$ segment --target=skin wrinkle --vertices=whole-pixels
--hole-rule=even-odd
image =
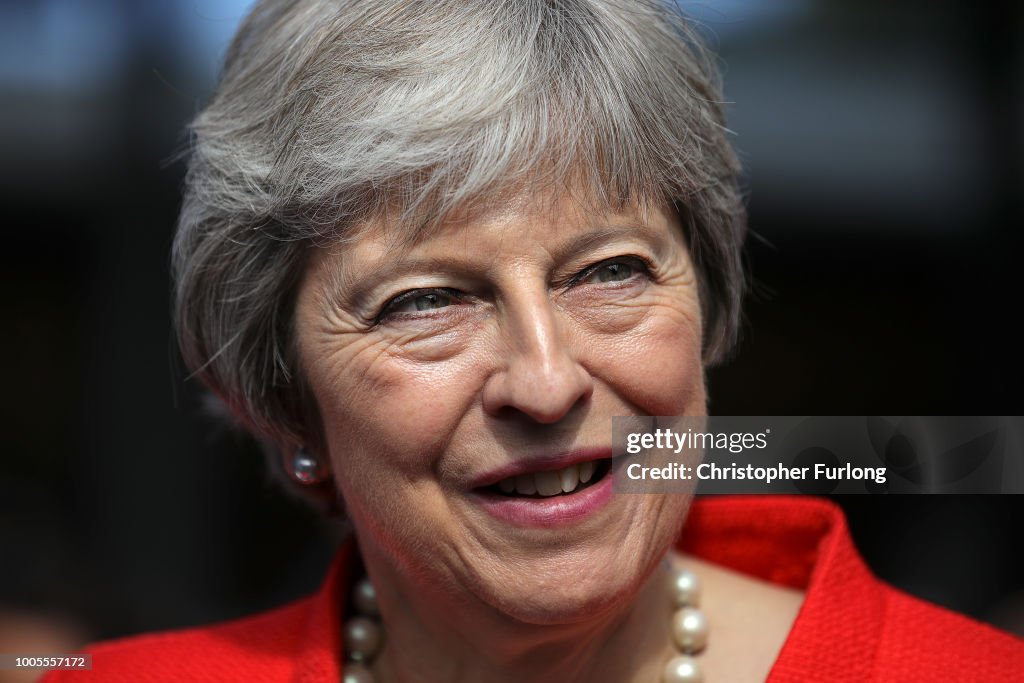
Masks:
[[[494,672],[519,673],[519,680],[556,680],[583,674],[594,680],[628,680],[634,672],[622,669],[639,650],[660,667],[668,646],[664,619],[641,618],[652,575],[683,519],[688,500],[650,496],[618,496],[607,508],[568,529],[523,529],[490,517],[468,500],[469,482],[483,471],[521,457],[610,443],[610,415],[697,413],[704,411],[703,369],[700,360],[701,319],[696,283],[680,228],[672,213],[652,209],[644,222],[635,209],[594,216],[566,198],[519,203],[474,220],[453,222],[400,253],[379,249],[389,241],[383,226],[367,231],[344,252],[322,252],[313,259],[299,292],[296,323],[300,355],[321,414],[335,478],[350,512],[366,565],[379,589],[390,645],[379,659],[384,678],[398,680],[422,666],[479,681]],[[451,271],[470,285],[465,302],[412,315],[398,314],[370,327],[330,286],[362,277],[351,273],[385,274],[375,286],[390,295],[408,286],[453,287]],[[654,263],[650,277],[635,271],[623,281],[588,279],[592,265],[633,253]],[[388,257],[421,264],[393,287],[379,261]],[[430,617],[440,608],[453,615],[441,631]],[[439,653],[467,653],[466,643],[475,643],[466,659],[435,660]],[[441,272],[423,272],[424,262]],[[571,280],[585,270],[588,280]]]

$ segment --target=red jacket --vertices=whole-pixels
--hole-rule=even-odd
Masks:
[[[897,682],[974,681],[991,683],[1024,681],[1024,640],[907,595],[875,579],[855,551],[841,511],[827,501],[797,497],[718,497],[699,500],[694,504],[679,543],[680,549],[708,560],[772,582],[805,590],[805,599],[788,638],[771,671],[768,683],[893,681]],[[340,680],[341,644],[339,615],[342,611],[351,546],[341,549],[319,593],[266,613],[223,624],[123,639],[94,646],[92,672],[54,671],[44,683],[94,680],[131,683],[195,681],[243,681],[255,683],[336,683]]]

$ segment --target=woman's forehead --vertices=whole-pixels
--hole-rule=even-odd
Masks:
[[[603,193],[575,185],[555,189],[528,185],[520,188],[484,194],[442,214],[435,215],[428,212],[408,215],[394,205],[347,228],[341,248],[347,251],[352,242],[366,241],[378,244],[387,251],[401,252],[428,242],[466,239],[487,234],[513,237],[530,228],[544,227],[544,232],[554,237],[585,226],[614,225],[633,223],[644,225],[661,219],[670,212],[666,202],[647,198],[619,200]]]

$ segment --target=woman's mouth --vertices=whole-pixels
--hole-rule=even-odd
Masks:
[[[611,459],[593,460],[571,465],[560,469],[521,474],[504,478],[496,484],[486,488],[489,492],[511,497],[546,498],[557,496],[570,495],[589,487],[598,482],[610,469]]]
[[[560,527],[577,523],[596,512],[612,500],[611,457],[574,463],[560,468],[521,473],[504,477],[496,483],[474,489],[471,496],[483,509],[495,518],[518,527],[541,528]]]

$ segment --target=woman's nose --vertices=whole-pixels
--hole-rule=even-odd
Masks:
[[[498,417],[511,411],[524,414],[537,423],[552,424],[562,419],[577,405],[587,400],[593,392],[593,378],[581,362],[579,355],[581,339],[573,339],[564,318],[554,307],[546,295],[508,305],[499,317],[502,343],[497,346],[504,358],[498,358],[497,369],[484,386],[483,398],[485,411]]]

